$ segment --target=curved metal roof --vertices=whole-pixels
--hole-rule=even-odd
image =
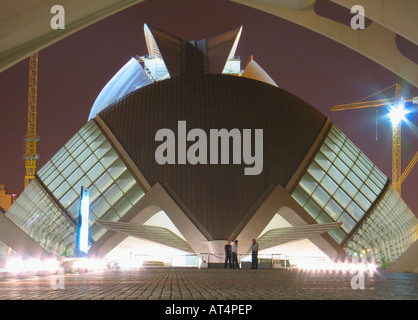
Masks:
[[[99,115],[111,130],[150,184],[158,183],[167,187],[168,191],[192,214],[214,239],[227,239],[239,225],[240,221],[252,211],[257,202],[271,185],[286,185],[299,166],[326,121],[326,117],[303,100],[280,88],[258,81],[246,78],[215,74],[199,74],[182,76],[154,83],[133,92],[117,103],[103,110]],[[254,129],[263,129],[263,171],[258,175],[249,176],[244,174],[245,164],[196,164],[159,165],[155,159],[155,150],[162,143],[154,140],[158,129],[167,128],[177,134],[178,121],[186,121],[187,129],[201,128],[209,135],[210,129],[251,129],[254,136]]]

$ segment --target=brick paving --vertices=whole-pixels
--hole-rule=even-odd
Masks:
[[[418,300],[418,274],[378,272],[372,276],[365,274],[364,289],[352,289],[351,284],[352,274],[303,272],[294,270],[260,269],[259,270],[197,269],[146,268],[127,271],[115,270],[96,273],[66,274],[59,283],[51,276],[19,278],[14,279],[10,278],[0,280],[0,300]],[[61,282],[61,288],[57,285]]]

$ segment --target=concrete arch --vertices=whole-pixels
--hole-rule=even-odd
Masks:
[[[319,16],[315,13],[313,7],[315,0],[231,0],[233,1],[277,16],[310,29],[344,45],[373,60],[412,84],[418,87],[418,68],[416,64],[405,57],[399,51],[395,42],[395,35],[399,34],[416,45],[418,41],[417,28],[418,0],[399,0],[395,1],[375,0],[368,0],[362,1],[367,17],[374,21],[366,30],[353,30],[349,27]],[[54,4],[52,0],[32,1],[3,0],[0,16],[0,47],[2,51],[0,55],[0,71],[4,70],[34,53],[102,19],[145,0],[62,0],[60,4],[65,8],[65,29],[59,30],[52,30],[50,23],[52,14],[46,14]],[[350,8],[359,1],[353,0],[331,0],[341,5]]]
[[[399,0],[395,1],[377,0],[367,0],[361,1],[367,17],[374,21],[366,30],[353,30],[349,27],[319,16],[314,11],[313,6],[316,0],[230,0],[240,4],[264,11],[305,27],[313,31],[321,34],[350,48],[378,63],[412,84],[418,87],[418,68],[416,64],[402,55],[397,48],[395,41],[396,33],[418,45],[418,36],[416,32],[418,28],[418,0]],[[0,15],[0,72],[40,50],[106,17],[139,3],[145,0],[63,0],[59,3],[65,8],[65,29],[52,30],[50,23],[52,14],[47,14],[55,3],[50,0],[37,1],[31,0],[3,0]],[[336,3],[349,8],[359,1],[353,0],[330,0]]]
[[[414,86],[418,86],[418,66],[399,51],[396,45],[396,35],[399,34],[416,45],[418,44],[418,36],[416,32],[418,28],[418,22],[416,18],[418,14],[418,0],[387,1],[383,0],[362,1],[366,16],[375,22],[363,30],[354,30],[350,27],[317,15],[314,10],[314,0],[301,0],[297,2],[298,5],[291,6],[291,0],[274,1],[270,0],[231,0],[274,15],[300,25],[329,38],[365,56],[406,80]],[[359,3],[355,0],[330,0],[336,3],[348,8]]]

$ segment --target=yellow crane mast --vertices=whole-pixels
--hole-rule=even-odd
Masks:
[[[30,182],[30,181],[34,179],[36,168],[36,161],[39,157],[37,153],[37,141],[40,139],[37,135],[36,118],[37,120],[37,91],[38,69],[38,53],[35,53],[30,57],[29,62],[29,77],[28,100],[27,128],[27,132],[25,138],[25,156],[24,154],[26,172],[24,182],[24,187],[26,188]]]
[[[411,98],[403,99],[401,92],[401,84],[395,84],[385,89],[373,94],[354,103],[338,105],[333,107],[330,111],[341,111],[372,107],[378,107],[389,104],[395,106],[395,108],[401,108],[401,113],[403,110],[403,106],[405,102],[410,102],[417,103],[417,98]],[[392,187],[401,195],[401,185],[410,171],[411,171],[417,161],[418,152],[414,157],[404,173],[403,176],[401,172],[401,131],[402,113],[392,120]],[[395,93],[393,98],[365,101],[363,100],[376,95],[393,87],[395,86]]]

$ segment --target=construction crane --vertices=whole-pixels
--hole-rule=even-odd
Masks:
[[[378,107],[386,105],[392,105],[391,111],[392,129],[392,187],[401,195],[401,185],[418,160],[418,151],[403,174],[401,172],[401,126],[402,120],[405,114],[404,105],[407,102],[418,103],[418,97],[403,99],[401,92],[401,84],[396,84],[389,87],[353,103],[334,106],[330,111],[340,111],[349,110],[372,107]],[[377,100],[365,101],[364,100],[392,88],[395,87],[395,93],[393,98],[389,98]]]
[[[37,135],[37,126],[36,128],[37,120],[37,91],[38,69],[38,53],[35,53],[30,57],[29,62],[29,75],[28,98],[27,128],[27,132],[24,138],[25,144],[25,153],[24,155],[26,172],[24,182],[24,187],[25,189],[34,178],[36,169],[36,160],[40,157],[37,153],[37,141],[40,139]]]

